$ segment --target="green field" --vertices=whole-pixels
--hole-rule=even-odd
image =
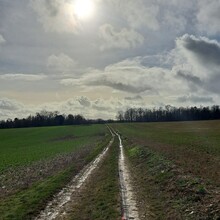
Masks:
[[[86,125],[84,126],[72,126],[50,127],[35,128],[11,129],[0,130],[0,169],[1,173],[0,178],[0,219],[30,219],[38,213],[52,197],[56,193],[66,185],[74,175],[76,175],[86,164],[94,159],[104,148],[110,139],[110,135],[105,125]]]
[[[119,123],[108,125],[120,133],[124,147],[126,162],[130,171],[133,189],[135,193],[141,220],[168,219],[187,219],[191,220],[198,219],[217,219],[220,215],[220,174],[219,170],[220,164],[220,121],[199,121],[195,122],[174,122],[152,123]],[[82,126],[70,126],[12,129],[0,130],[0,220],[16,220],[31,219],[39,213],[57,192],[61,189],[81,170],[99,154],[110,141],[111,135],[105,125],[84,125]],[[77,203],[70,204],[67,215],[65,219],[120,219],[120,190],[118,176],[118,162],[119,150],[117,136],[106,156],[80,193],[76,199]]]
[[[0,171],[7,169],[9,167],[13,166],[13,167],[30,164],[36,161],[50,158],[58,154],[71,152],[83,146],[88,144],[93,143],[97,140],[97,137],[104,136],[107,131],[103,125],[92,125],[90,126],[73,126],[51,127],[32,128],[14,129],[8,129],[0,130]]]
[[[220,191],[220,121],[199,121],[197,122],[139,123],[128,123],[114,124],[113,127],[120,132],[123,138],[126,153],[129,160],[131,170],[136,187],[137,197],[141,205],[139,208],[142,215],[146,216],[147,219],[217,219],[220,215],[220,203],[219,199]]]

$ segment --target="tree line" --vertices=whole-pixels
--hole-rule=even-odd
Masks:
[[[71,125],[87,124],[96,123],[105,123],[105,121],[101,119],[93,120],[89,120],[85,119],[82,115],[76,114],[78,115],[71,115],[73,114],[65,115],[61,114],[57,111],[52,112],[48,111],[42,111],[38,113],[35,114],[37,115],[31,116],[31,115],[26,118],[21,119],[15,118],[14,120],[10,119],[0,121],[0,128],[12,128],[33,127],[50,126]]]
[[[134,108],[130,108],[125,111],[119,111],[116,117],[118,121],[123,122],[154,122],[175,121],[181,121],[202,120],[209,120],[220,119],[220,108],[218,105],[214,105],[210,107],[179,107],[179,108],[171,106],[172,105],[167,105],[167,106],[156,109],[156,108],[152,109]]]
[[[117,113],[116,120],[109,120],[97,119],[93,120],[89,119],[85,119],[81,114],[74,115],[70,114],[67,115],[61,114],[57,111],[52,112],[48,111],[42,111],[37,113],[33,116],[31,115],[26,118],[21,119],[15,118],[14,120],[10,119],[0,121],[0,129],[7,128],[37,127],[46,126],[76,125],[85,124],[100,124],[116,122],[155,122],[176,121],[207,120],[211,120],[220,119],[220,108],[217,104],[210,107],[181,107],[177,108],[170,105],[166,105],[168,106],[163,107],[151,109],[135,108],[130,108],[125,111],[120,111]]]

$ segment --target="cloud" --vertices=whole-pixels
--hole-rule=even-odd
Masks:
[[[48,69],[49,69],[58,73],[65,73],[72,72],[74,71],[77,64],[77,61],[73,60],[72,58],[67,55],[63,53],[61,53],[57,55],[53,55],[55,54],[49,56],[47,61],[47,65]]]
[[[191,35],[186,34],[181,37],[177,39],[177,46],[182,47],[188,52],[190,52],[202,65],[218,65],[219,67],[220,63],[219,61],[220,59],[220,43],[215,40],[211,40],[205,37],[196,37],[192,35]]]
[[[145,4],[144,1],[140,0],[134,0],[136,1],[130,0],[110,0],[114,5],[116,10],[120,13],[120,16],[122,16],[132,28],[141,28],[146,27],[152,30],[158,30],[160,25],[157,19],[157,16],[159,12],[159,7],[153,3],[148,2],[148,4]]]
[[[220,44],[218,41],[209,39],[204,37],[196,37],[192,35],[185,35],[177,39],[177,47],[182,55],[185,57],[189,65],[191,65],[191,72],[186,74],[182,72],[177,73],[178,76],[184,78],[190,83],[194,82],[194,84],[199,85],[201,89],[214,93],[220,93],[220,86],[219,88],[220,81],[220,61],[219,63],[220,57]]]
[[[4,74],[0,75],[0,79],[5,80],[9,80],[16,81],[14,80],[25,81],[38,81],[43,80],[47,78],[47,76],[43,74],[30,74],[16,73],[13,73],[9,74]]]
[[[139,93],[144,92],[148,90],[151,91],[152,89],[153,88],[147,85],[145,86],[141,86],[137,87],[130,84],[126,84],[121,82],[113,82],[103,79],[105,80],[102,80],[94,82],[93,83],[92,85],[99,86],[105,86],[121,91],[123,91],[131,93]]]
[[[8,110],[12,111],[17,110],[23,108],[23,105],[20,103],[14,100],[12,100],[5,98],[0,98],[0,109],[3,110]]]
[[[144,99],[139,95],[135,95],[137,96],[130,97],[126,97],[123,99],[128,100],[132,100],[133,101],[140,100]]]
[[[187,102],[195,104],[202,103],[213,103],[214,101],[212,97],[202,96],[198,96],[191,95],[187,96],[183,96],[178,98],[177,101],[182,103],[183,102]]]
[[[2,35],[0,33],[0,45],[6,42],[6,41]]]
[[[59,82],[66,86],[72,86],[77,87],[82,89],[84,88],[88,89],[89,88],[93,89],[97,87],[107,87],[116,91],[122,92],[128,94],[137,94],[154,95],[170,95],[174,92],[175,94],[176,90],[174,84],[180,88],[180,93],[187,88],[186,84],[180,79],[175,76],[170,69],[166,68],[156,67],[147,67],[142,64],[146,57],[135,57],[137,58],[123,60],[123,61],[110,65],[106,66],[104,70],[94,69],[86,73],[81,77],[76,79],[70,78],[63,79]]]
[[[77,33],[80,27],[79,21],[77,19],[74,13],[73,7],[73,3],[67,0],[31,0],[31,6],[36,13],[37,13],[39,22],[43,25],[44,30],[47,32],[70,33]]]
[[[25,105],[15,100],[4,98],[0,98],[0,120],[4,120],[9,118],[13,119],[16,117],[21,118],[26,117],[30,115],[35,115],[35,113],[43,110],[50,111],[58,111],[62,114],[81,114],[87,118],[102,118],[107,119],[111,118],[114,119],[118,110],[124,110],[129,107],[143,107],[143,104],[144,103],[130,100],[120,100],[117,98],[102,99],[104,98],[90,99],[84,95],[80,97],[76,97],[65,100],[61,102],[52,102],[39,105]]]
[[[199,0],[198,3],[199,10],[197,16],[198,23],[198,27],[200,30],[205,32],[209,34],[215,34],[220,33],[220,12],[219,14],[220,8],[220,1],[218,0],[211,0],[213,1],[207,0]]]
[[[192,73],[179,70],[178,72],[177,70],[177,76],[187,81],[187,82],[191,82],[197,85],[201,85],[202,83],[201,79],[199,77],[192,75]]]
[[[30,106],[26,106],[22,103],[18,101],[13,99],[10,99],[3,97],[1,98],[0,99],[0,120],[6,120],[10,118],[11,119],[13,119],[17,117],[21,118],[26,117],[31,114],[34,114],[34,109]]]
[[[90,100],[86,97],[84,96],[80,96],[82,97],[77,98],[78,102],[83,106],[85,107],[89,107],[91,105]]]
[[[144,38],[142,35],[135,31],[131,29],[123,28],[119,31],[115,30],[115,29],[112,25],[108,24],[103,24],[99,29],[99,36],[103,41],[102,45],[100,47],[101,50],[116,48],[126,49],[133,48],[134,48],[144,43]]]
[[[76,86],[76,85],[80,86],[81,84],[79,80],[78,79],[68,78],[64,78],[66,79],[61,79],[60,82],[61,85],[69,86],[73,85]]]
[[[178,12],[175,11],[167,10],[164,15],[162,23],[164,24],[162,25],[169,27],[169,28],[171,31],[175,31],[177,33],[184,31],[186,27],[187,23],[187,18],[183,16],[185,15],[178,14],[179,10]]]

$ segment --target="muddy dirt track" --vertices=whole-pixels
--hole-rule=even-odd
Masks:
[[[65,219],[66,211],[70,205],[68,204],[77,203],[77,199],[76,194],[79,195],[83,187],[87,187],[88,181],[89,178],[93,178],[93,175],[96,170],[99,169],[99,165],[104,161],[107,153],[115,140],[116,135],[120,143],[119,144],[120,152],[118,164],[120,194],[121,196],[121,215],[122,219],[126,220],[133,219],[139,220],[138,212],[136,202],[133,194],[129,171],[127,165],[126,167],[126,162],[123,149],[122,141],[119,134],[114,131],[113,129],[109,128],[109,130],[112,136],[111,140],[102,153],[98,155],[96,159],[87,165],[73,178],[71,182],[56,195],[54,196],[53,200],[48,203],[45,209],[41,211],[39,215],[34,220],[44,220],[61,219]]]

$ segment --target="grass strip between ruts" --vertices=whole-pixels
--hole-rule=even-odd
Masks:
[[[110,148],[100,167],[96,170],[94,174],[89,180],[86,187],[82,190],[81,194],[77,199],[77,203],[72,204],[70,207],[69,214],[66,219],[70,219],[73,220],[77,219],[84,220],[90,219],[91,220],[114,220],[121,219],[120,214],[120,192],[118,176],[118,159],[119,151],[118,142],[116,138],[114,142]]]

